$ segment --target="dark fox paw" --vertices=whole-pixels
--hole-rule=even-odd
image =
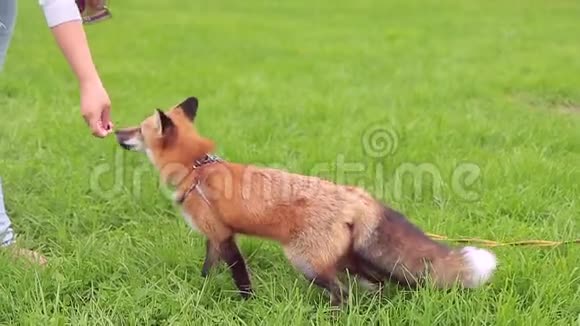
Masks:
[[[244,300],[250,299],[255,296],[255,292],[249,287],[248,287],[240,290],[240,295]]]

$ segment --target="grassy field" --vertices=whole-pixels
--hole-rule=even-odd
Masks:
[[[124,1],[112,1],[113,20],[87,27],[93,53],[113,103],[113,118],[118,127],[135,123],[158,107],[167,107],[192,94],[200,99],[198,130],[218,142],[218,154],[227,160],[280,167],[295,172],[321,175],[339,182],[360,185],[407,215],[426,231],[454,237],[475,237],[505,241],[532,239],[567,240],[580,237],[580,190],[580,4],[576,1],[284,1]],[[122,152],[112,137],[101,140],[92,137],[80,117],[76,84],[50,34],[36,1],[20,1],[17,29],[0,82],[0,168],[8,209],[23,245],[40,250],[51,260],[45,269],[31,268],[0,255],[0,325],[157,325],[254,324],[509,325],[580,325],[580,247],[573,245],[554,248],[524,247],[494,247],[500,263],[491,284],[473,291],[401,290],[391,286],[382,296],[354,289],[349,306],[333,320],[325,294],[310,285],[289,266],[277,244],[241,236],[239,243],[251,269],[257,298],[241,302],[223,265],[207,280],[199,276],[204,253],[203,238],[191,232],[160,190],[157,177],[143,156]]]

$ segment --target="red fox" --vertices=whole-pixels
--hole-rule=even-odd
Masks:
[[[175,204],[180,208],[187,223],[206,237],[206,256],[200,273],[204,278],[221,259],[230,267],[233,279],[242,297],[247,298],[254,294],[246,264],[235,241],[235,234],[242,234],[275,240],[280,243],[287,258],[308,280],[328,291],[333,305],[341,305],[348,297],[348,292],[339,279],[340,274],[348,272],[369,283],[380,286],[384,281],[392,281],[405,286],[415,287],[430,279],[438,288],[446,288],[456,284],[468,288],[478,287],[490,279],[497,263],[495,255],[489,251],[473,247],[451,248],[430,238],[398,212],[374,198],[362,188],[336,184],[318,177],[306,176],[275,169],[228,162],[214,155],[214,141],[198,134],[194,124],[198,109],[198,98],[190,97],[165,112],[158,108],[138,126],[115,131],[117,141],[125,150],[144,152],[159,172],[162,182],[175,190]]]

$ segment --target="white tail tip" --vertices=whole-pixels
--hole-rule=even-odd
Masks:
[[[470,268],[470,273],[465,277],[464,286],[470,288],[478,287],[488,281],[491,277],[497,266],[497,261],[494,254],[487,250],[468,246],[461,249],[461,251],[467,264]]]

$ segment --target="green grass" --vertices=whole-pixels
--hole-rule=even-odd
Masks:
[[[219,143],[218,153],[227,160],[283,167],[291,171],[311,174],[318,168],[331,168],[325,175],[337,181],[361,185],[407,215],[426,231],[454,237],[477,237],[499,241],[579,238],[580,194],[580,3],[573,1],[287,1],[282,4],[266,1],[126,1],[112,1],[114,20],[87,27],[93,53],[113,103],[113,118],[118,127],[135,123],[158,107],[167,107],[192,94],[200,99],[199,130]],[[191,232],[163,193],[159,193],[157,177],[143,156],[120,151],[113,138],[93,139],[79,115],[77,85],[45,26],[44,17],[34,1],[20,1],[17,29],[0,82],[0,166],[8,209],[23,244],[42,251],[51,261],[46,269],[29,268],[0,254],[0,325],[78,325],[333,324],[326,296],[310,286],[288,264],[278,246],[268,241],[243,237],[238,241],[251,269],[257,297],[245,303],[238,298],[228,272],[222,266],[206,281],[199,276],[204,253],[203,238]],[[519,247],[494,248],[501,265],[490,284],[473,291],[404,291],[391,287],[382,297],[354,289],[350,305],[337,317],[343,325],[580,325],[580,247],[573,245],[557,248]],[[363,136],[375,125],[386,127],[393,145],[385,156],[371,157]],[[408,163],[423,164],[425,177],[414,190],[410,173],[399,184],[396,177]],[[334,164],[344,158],[344,169],[361,168],[360,172],[337,173]],[[466,161],[473,181],[458,172]]]

